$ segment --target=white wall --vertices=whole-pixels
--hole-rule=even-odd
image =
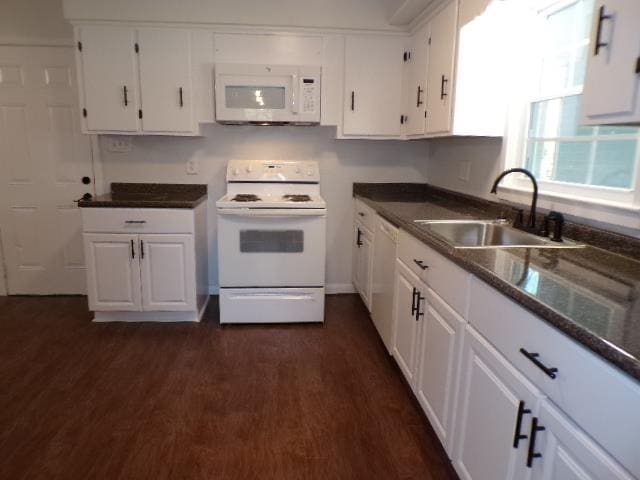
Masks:
[[[327,283],[333,291],[349,291],[351,287],[352,182],[425,182],[427,142],[368,141],[364,140],[335,140],[335,127],[266,127],[209,125],[204,127],[206,137],[196,138],[154,137],[134,137],[132,152],[123,154],[108,152],[108,137],[101,137],[102,164],[105,181],[148,182],[205,183],[209,185],[209,196],[210,284],[217,287],[217,258],[215,201],[225,193],[225,169],[228,159],[252,159],[317,160],[320,165],[322,193],[328,205],[327,248]],[[200,175],[185,175],[186,161],[191,158],[199,159]]]
[[[1,0],[0,5],[0,44],[44,44],[48,45],[71,44],[73,37],[72,27],[62,16],[62,0]]]
[[[389,10],[388,0],[233,0],[109,0],[64,0],[65,17],[71,19],[159,21],[168,22],[206,23],[221,25],[247,25],[268,26],[396,30],[401,28],[389,25],[387,18]]]
[[[502,170],[501,160],[502,138],[479,138],[465,137],[463,138],[446,138],[429,140],[429,155],[426,161],[427,169],[427,181],[434,185],[472,195],[489,199],[496,200],[495,196],[489,193],[494,180]],[[469,180],[465,181],[461,178],[461,168],[465,162],[469,162]]]

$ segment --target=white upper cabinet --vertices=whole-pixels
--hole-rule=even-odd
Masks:
[[[142,108],[144,114],[142,120],[142,129],[147,132],[188,132],[193,130],[191,67],[191,52],[190,31],[175,29],[140,29],[138,33],[139,53],[139,61]]]
[[[80,85],[80,104],[86,114],[84,125],[87,132],[134,132],[138,130],[138,120],[139,99],[134,29],[108,26],[84,26],[78,29],[78,50]]]
[[[404,41],[401,37],[385,36],[347,36],[345,44],[345,73],[343,133],[346,136],[381,136],[388,137],[399,136],[401,131],[402,94]]]
[[[81,106],[85,112],[83,126],[83,133],[133,133],[197,135],[197,124],[194,119],[192,93],[191,34],[188,30],[143,28],[137,29],[97,25],[77,27],[79,76]]]
[[[457,2],[450,2],[430,21],[430,43],[427,82],[427,117],[426,130],[428,134],[450,133],[451,127],[453,94],[455,44],[456,34],[457,12]]]
[[[583,123],[588,125],[609,124],[640,124],[640,3],[636,0],[601,0],[594,3],[594,17],[589,56],[583,94]]]
[[[405,63],[404,105],[405,103],[404,114],[406,117],[404,123],[404,132],[407,136],[424,135],[426,127],[426,97],[427,67],[429,44],[429,25],[427,24],[414,33],[409,40]]]

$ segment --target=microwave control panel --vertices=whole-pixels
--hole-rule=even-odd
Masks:
[[[317,79],[312,77],[302,77],[300,87],[301,95],[301,105],[302,113],[314,113],[316,110],[316,104],[319,100],[319,83]]]

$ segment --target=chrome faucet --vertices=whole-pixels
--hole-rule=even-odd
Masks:
[[[538,194],[538,185],[534,175],[529,170],[522,168],[513,168],[504,171],[497,177],[490,192],[493,194],[497,194],[497,189],[498,185],[503,178],[509,174],[514,173],[522,173],[529,177],[533,185],[533,192],[528,222],[526,229],[534,233],[535,233],[536,221],[536,210]],[[514,223],[514,227],[523,227],[521,217],[521,211]]]

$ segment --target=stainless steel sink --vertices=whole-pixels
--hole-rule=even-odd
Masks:
[[[557,242],[552,241],[548,238],[538,236],[513,228],[505,221],[499,220],[489,221],[467,220],[438,221],[430,220],[417,220],[414,222],[424,229],[438,236],[456,248],[478,249],[483,248],[528,248],[579,248],[585,246],[568,240]]]

